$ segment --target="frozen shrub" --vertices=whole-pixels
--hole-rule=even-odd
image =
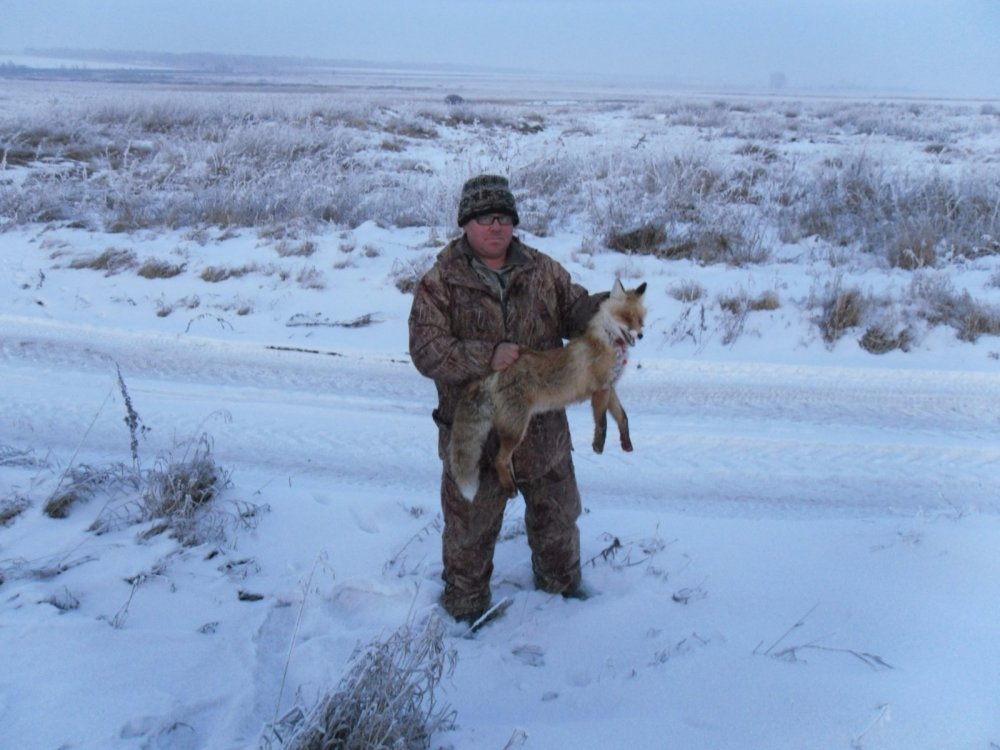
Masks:
[[[540,236],[550,234],[552,227],[574,215],[586,214],[588,207],[588,198],[585,189],[589,176],[589,166],[578,156],[560,150],[554,153],[548,153],[525,164],[517,170],[516,189],[519,213],[524,228]]]
[[[239,267],[224,267],[206,266],[198,276],[204,281],[212,283],[216,283],[221,282],[230,278],[238,278],[261,270],[256,264],[250,264]]]
[[[183,544],[191,546],[225,538],[227,529],[234,525],[249,526],[260,509],[248,504],[234,504],[232,510],[223,510],[214,502],[230,484],[229,473],[218,466],[212,454],[212,441],[204,433],[198,440],[175,446],[171,454],[158,459],[152,468],[146,471],[134,470],[129,475],[134,492],[128,494],[119,502],[107,504],[88,530],[100,534],[140,523],[150,523],[142,535],[143,539],[167,532]]]
[[[621,252],[636,252],[642,254],[656,254],[666,240],[666,234],[662,228],[651,225],[646,225],[633,230],[617,233],[612,233],[606,240],[606,244],[610,249]]]
[[[421,122],[420,118],[408,119],[398,117],[392,119],[383,126],[384,131],[392,135],[419,140],[429,140],[438,138],[439,134],[435,129],[424,122]]]
[[[34,467],[47,465],[46,463],[36,457],[31,449],[20,449],[4,444],[0,443],[0,467],[8,466],[21,466]]]
[[[858,287],[843,288],[841,280],[839,276],[835,281],[828,284],[814,304],[821,309],[815,321],[825,343],[832,347],[844,334],[847,330],[860,326],[869,301]]]
[[[883,354],[893,350],[909,351],[913,341],[913,334],[907,327],[897,331],[890,323],[880,322],[869,326],[859,340],[859,345],[868,352],[875,354]]]
[[[962,341],[975,342],[981,335],[1000,335],[1000,311],[996,307],[992,307],[976,302],[967,291],[956,300],[954,317],[952,322],[956,330],[956,334]]]
[[[457,652],[445,643],[443,622],[433,616],[421,631],[411,624],[404,625],[384,640],[377,640],[353,654],[350,668],[335,690],[323,697],[307,713],[298,708],[267,728],[259,743],[262,750],[423,750],[430,747],[431,736],[436,732],[452,728],[455,714],[446,706],[438,707],[436,689],[442,679],[451,675],[457,662]]]
[[[766,262],[771,254],[763,243],[761,226],[747,217],[740,218],[734,214],[718,214],[713,220],[687,227],[672,236],[656,226],[648,225],[626,232],[610,234],[605,241],[609,248],[620,252],[650,255],[666,260],[692,260],[701,264],[723,263],[736,266]]]
[[[759,222],[750,216],[732,212],[722,212],[711,218],[695,238],[697,245],[695,260],[702,263],[724,263],[736,266],[741,266],[766,262],[770,256],[770,252],[763,242],[763,230]]]
[[[698,282],[691,280],[686,280],[675,285],[668,290],[668,294],[676,300],[683,302],[691,303],[703,298],[706,292],[705,288]]]
[[[389,276],[398,290],[405,294],[412,294],[421,278],[433,264],[434,256],[429,255],[413,260],[407,260],[395,259]]]
[[[734,314],[740,314],[757,311],[772,311],[780,308],[780,301],[777,293],[772,290],[766,291],[755,297],[751,297],[745,290],[741,290],[739,294],[719,297],[719,304],[722,309]]]
[[[211,501],[228,482],[228,476],[217,467],[212,457],[212,443],[204,434],[194,445],[189,457],[187,450],[180,461],[160,459],[146,477],[146,489],[143,496],[145,515],[152,518],[175,516],[190,516],[197,509]]]
[[[318,247],[314,241],[306,240],[297,244],[292,244],[283,240],[276,246],[275,250],[280,257],[308,257],[312,255],[317,251]]]
[[[28,498],[16,493],[13,493],[0,499],[0,526],[7,525],[26,510],[31,504]],[[3,578],[0,578],[1,583]]]
[[[741,289],[737,294],[722,296],[718,300],[722,315],[722,342],[726,345],[732,344],[743,333],[749,313],[759,311],[768,311],[778,309],[780,305],[777,293],[773,291],[766,291],[753,298],[749,293]]]
[[[909,290],[909,294],[921,315],[931,325],[947,325],[955,329],[957,337],[964,341],[975,342],[981,335],[1000,335],[1000,309],[976,301],[967,290],[960,293],[955,290],[949,278],[944,274],[920,274],[914,278]]]
[[[387,139],[389,138],[383,140],[379,146],[380,150],[398,153],[405,151],[406,147],[405,143],[397,138]]]
[[[171,278],[181,274],[185,268],[185,264],[173,264],[166,261],[152,259],[148,259],[141,264],[136,273],[141,277],[149,279],[156,279]]]
[[[104,271],[107,277],[135,267],[137,263],[136,253],[131,249],[108,248],[100,254],[83,258],[77,258],[70,262],[70,269],[87,269]]]
[[[902,233],[892,241],[888,249],[888,259],[891,267],[907,270],[915,270],[923,268],[933,268],[936,264],[936,252],[933,240],[929,236],[916,233]]]
[[[100,467],[84,464],[71,467],[64,472],[56,486],[43,505],[43,512],[53,518],[66,518],[73,506],[91,499],[99,492],[117,493],[136,489],[140,481],[134,472],[129,470],[122,464],[113,464],[107,467]]]
[[[296,282],[303,288],[307,289],[320,290],[325,289],[325,282],[323,273],[315,267],[311,266],[300,270],[296,276]]]
[[[748,142],[741,145],[736,151],[736,155],[749,156],[765,162],[770,162],[777,161],[780,157],[777,151],[770,147],[754,142]]]
[[[787,240],[816,236],[834,244],[845,245],[855,244],[866,253],[887,253],[890,264],[905,268],[930,267],[936,262],[935,250],[942,246],[954,255],[976,255],[982,252],[985,237],[996,236],[1000,227],[1000,187],[995,180],[973,176],[949,178],[939,172],[914,176],[861,154],[849,160],[828,160],[811,184],[803,183],[797,191],[802,198],[780,211],[781,236]]]

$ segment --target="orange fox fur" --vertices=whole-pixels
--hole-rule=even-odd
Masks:
[[[538,413],[562,408],[590,397],[595,421],[593,448],[596,453],[603,452],[607,428],[607,414],[609,410],[618,425],[622,449],[632,451],[627,417],[614,387],[625,366],[627,349],[641,337],[646,312],[643,302],[646,283],[627,291],[617,279],[610,296],[602,302],[584,334],[573,339],[564,347],[543,351],[522,348],[519,358],[504,370],[495,372],[469,385],[457,407],[452,429],[449,453],[451,473],[464,497],[471,502],[478,489],[480,460],[484,444],[492,427],[497,430],[500,442],[495,464],[501,486],[510,498],[517,494],[511,456],[523,439],[532,416]]]

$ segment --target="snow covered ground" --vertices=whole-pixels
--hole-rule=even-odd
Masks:
[[[255,748],[268,723],[336,686],[356,646],[441,614],[434,388],[409,364],[405,327],[411,297],[397,289],[399,266],[430,258],[438,230],[369,224],[315,233],[309,258],[280,257],[252,231],[111,235],[49,224],[12,228],[0,236],[0,507],[26,506],[0,528],[0,748]],[[455,728],[432,736],[433,748],[834,748],[1000,748],[1000,487],[1000,343],[994,335],[963,343],[946,327],[928,331],[908,353],[868,354],[851,335],[828,348],[801,305],[750,313],[738,337],[723,344],[723,324],[711,318],[695,337],[678,334],[689,311],[670,292],[680,280],[695,279],[717,294],[736,287],[781,288],[785,299],[805,299],[814,280],[807,260],[734,268],[582,250],[580,234],[565,230],[523,239],[559,259],[590,290],[607,289],[616,276],[648,281],[649,325],[620,388],[636,451],[589,452],[589,406],[570,410],[584,511],[580,524],[589,601],[565,601],[533,590],[520,501],[512,501],[496,559],[494,595],[514,598],[507,614],[470,639],[449,622],[446,639],[459,658],[438,697],[455,711]],[[42,503],[73,467],[133,466],[119,371],[141,425],[137,453],[144,469],[206,434],[232,485],[216,500],[225,534],[197,546],[183,546],[166,534],[140,539],[151,523],[88,531],[95,519],[131,500],[119,487],[74,506],[62,520],[42,514]],[[184,273],[157,279],[71,267],[71,260],[124,244],[144,258],[184,257]],[[198,274],[221,260],[287,269],[207,283]],[[995,255],[965,267],[978,295],[996,263]],[[301,284],[304,267],[322,269],[322,283]]]

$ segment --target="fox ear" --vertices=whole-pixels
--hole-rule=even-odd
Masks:
[[[646,282],[641,283],[634,291],[637,296],[641,296],[644,295],[647,286]]]
[[[625,296],[625,290],[622,284],[620,279],[616,279],[614,283],[613,287],[611,291],[611,299],[618,299]]]

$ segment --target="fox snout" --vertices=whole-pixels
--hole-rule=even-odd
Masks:
[[[632,329],[622,328],[621,333],[623,340],[630,346],[634,346],[637,340],[642,338],[643,335],[641,331],[636,331]]]

